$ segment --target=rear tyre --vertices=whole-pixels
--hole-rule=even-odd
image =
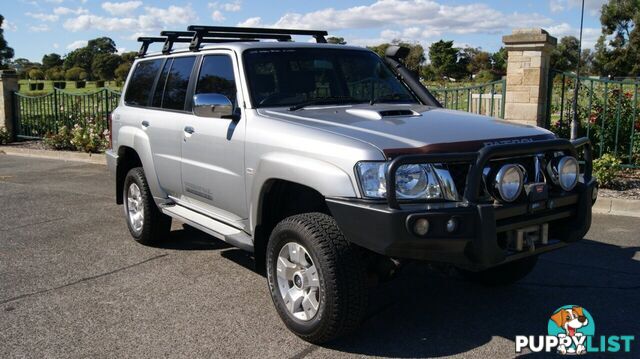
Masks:
[[[350,333],[358,327],[366,312],[367,302],[366,283],[367,279],[365,266],[362,261],[359,249],[347,242],[333,218],[323,213],[308,213],[289,217],[280,222],[273,230],[268,243],[266,255],[267,278],[270,291],[276,310],[287,327],[294,333],[308,342],[320,344]]]
[[[467,280],[489,286],[508,286],[522,279],[530,273],[535,267],[538,260],[538,256],[532,256],[504,264],[479,272],[474,272],[461,269],[457,271]]]
[[[127,223],[130,233],[137,242],[144,244],[153,244],[165,239],[170,231],[171,223],[171,217],[161,213],[154,201],[144,174],[142,167],[137,167],[130,170],[125,178],[123,189],[124,209]]]

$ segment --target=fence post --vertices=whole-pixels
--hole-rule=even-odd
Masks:
[[[14,109],[13,92],[19,90],[18,77],[14,70],[0,70],[0,128],[6,128],[11,133],[13,138],[15,138],[15,132],[13,120],[14,118]]]
[[[550,55],[557,43],[557,39],[541,28],[534,29],[515,29],[512,34],[502,37],[508,54],[505,108],[505,119],[544,127],[547,108],[550,104],[547,95],[547,87],[552,85],[548,83],[550,67]]]

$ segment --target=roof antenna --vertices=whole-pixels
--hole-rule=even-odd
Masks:
[[[585,2],[586,1],[582,0],[581,17],[580,29],[579,42],[578,61],[576,71],[576,79],[574,92],[573,105],[573,116],[571,124],[571,128],[570,139],[573,140],[577,139],[579,130],[580,124],[578,116],[578,99],[580,83],[580,75],[582,55],[582,42],[583,32],[584,12]]]

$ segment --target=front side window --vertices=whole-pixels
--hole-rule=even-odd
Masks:
[[[128,85],[125,95],[125,102],[127,105],[142,106],[147,106],[148,104],[149,96],[153,86],[153,84],[162,64],[162,59],[155,59],[153,60],[141,61],[137,63]]]
[[[205,56],[203,60],[195,92],[196,94],[203,93],[216,93],[224,95],[234,103],[236,95],[236,87],[232,59],[226,55],[212,55],[210,56]]]
[[[346,98],[349,103],[382,102],[407,103],[418,103],[417,99],[395,76],[376,54],[369,51],[340,49],[290,48],[286,49],[257,49],[244,51],[243,57],[254,107],[290,106],[318,99],[339,99],[342,104]]]

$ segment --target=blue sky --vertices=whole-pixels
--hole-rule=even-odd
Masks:
[[[157,35],[161,29],[182,30],[189,24],[228,25],[326,29],[333,35],[344,37],[350,45],[372,45],[398,38],[420,43],[425,47],[438,39],[454,40],[457,46],[474,46],[493,52],[501,46],[501,36],[510,33],[513,28],[540,27],[547,29],[554,36],[578,35],[580,0],[507,1],[503,0],[350,0],[306,1],[282,0],[260,1],[256,0],[182,1],[135,0],[127,1],[72,0],[4,0],[0,12],[5,18],[5,37],[16,52],[16,56],[40,62],[43,54],[53,52],[64,54],[96,37],[108,36],[114,39],[120,51],[138,50],[135,38],[141,35]],[[604,0],[586,0],[585,29],[585,46],[592,47],[600,33],[599,10]]]

